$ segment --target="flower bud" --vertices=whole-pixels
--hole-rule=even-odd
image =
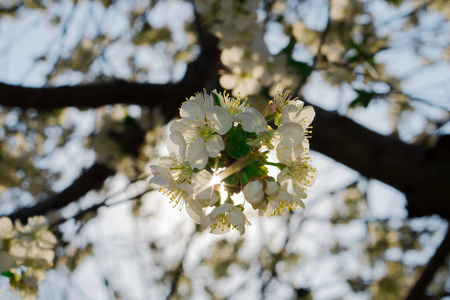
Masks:
[[[263,183],[259,180],[253,180],[255,181],[250,181],[244,186],[243,191],[244,196],[247,201],[251,204],[255,210],[259,207],[263,200],[265,195],[264,192],[264,187]]]
[[[271,100],[268,105],[265,109],[263,113],[263,116],[266,117],[270,116],[276,113],[276,108],[273,102]]]
[[[279,191],[279,186],[278,182],[277,182],[273,180],[265,180],[266,182],[266,186],[264,190],[265,194],[270,197],[274,197],[278,195]]]

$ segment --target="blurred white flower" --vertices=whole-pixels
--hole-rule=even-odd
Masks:
[[[7,217],[1,217],[0,220],[0,247],[3,243],[3,240],[11,238],[13,235],[13,225],[11,220]],[[1,250],[1,246],[0,248]]]

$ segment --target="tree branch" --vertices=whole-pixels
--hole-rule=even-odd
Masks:
[[[115,171],[103,165],[96,163],[90,169],[86,170],[67,188],[57,195],[50,197],[46,200],[30,207],[25,207],[7,216],[12,220],[18,219],[25,223],[26,223],[28,217],[38,215],[44,215],[49,211],[62,208],[72,202],[77,200],[93,189],[97,189],[101,187],[106,179],[107,178],[115,173]]]
[[[450,192],[450,158],[444,154],[450,152],[450,143],[438,143],[434,149],[428,150],[418,146],[405,143],[397,139],[379,134],[368,129],[347,118],[315,106],[316,115],[314,122],[314,133],[311,142],[311,148],[328,156],[359,172],[366,177],[379,180],[392,186],[405,194],[408,201],[407,209],[411,218],[435,214],[450,220],[450,207],[448,199]]]
[[[447,146],[438,144],[435,150],[430,151],[418,146],[407,144],[399,140],[376,133],[360,125],[346,117],[315,107],[316,115],[314,122],[315,133],[311,141],[312,149],[322,153],[342,163],[359,172],[365,177],[377,179],[402,191],[408,198],[408,209],[410,218],[435,214],[450,220],[450,207],[447,196],[450,192],[450,160],[448,155],[436,155],[440,153],[447,153]],[[67,86],[51,88],[32,88],[0,84],[0,105],[15,106],[24,108],[31,107],[39,109],[54,109],[68,106],[87,107],[97,107],[108,104],[118,103],[143,105],[151,107],[160,106],[166,118],[170,119],[177,116],[180,103],[197,91],[201,91],[201,85],[206,82],[201,80],[190,86],[185,85],[188,80],[184,80],[176,84],[168,84],[162,85],[131,83],[120,81],[110,83],[79,86]]]
[[[1,105],[12,107],[29,108],[33,108],[37,110],[50,110],[59,109],[72,106],[82,108],[97,108],[105,105],[109,105],[119,103],[134,104],[148,106],[161,106],[164,111],[173,111],[177,114],[175,107],[188,96],[201,89],[199,84],[196,86],[188,86],[180,82],[179,84],[141,84],[117,80],[112,82],[92,85],[49,87],[39,88],[16,86],[0,83]]]
[[[425,298],[425,289],[433,279],[435,274],[439,268],[444,262],[446,258],[450,252],[450,225],[442,242],[431,259],[418,280],[410,291],[409,295],[404,300],[417,300]]]

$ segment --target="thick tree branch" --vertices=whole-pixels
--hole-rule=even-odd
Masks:
[[[367,177],[377,179],[402,191],[408,198],[408,209],[410,217],[423,216],[436,214],[450,220],[450,207],[447,196],[450,192],[450,163],[446,143],[438,144],[432,152],[421,147],[404,143],[396,139],[379,134],[368,129],[347,118],[320,108],[316,107],[316,117],[313,124],[315,129],[311,143],[312,149],[320,152],[346,165]],[[179,104],[195,92],[201,90],[201,86],[206,81],[200,80],[194,85],[187,86],[184,80],[177,84],[156,85],[152,84],[126,83],[122,81],[97,85],[75,86],[68,86],[52,88],[30,88],[0,84],[0,104],[9,106],[32,107],[39,109],[54,109],[68,106],[87,107],[98,107],[102,105],[118,103],[146,105],[150,107],[160,106],[167,119],[177,117]],[[186,74],[188,80],[190,75]]]
[[[117,80],[112,82],[93,85],[65,86],[36,88],[16,86],[0,83],[0,105],[9,106],[9,107],[32,108],[39,110],[50,110],[63,108],[72,106],[82,108],[95,108],[107,105],[119,103],[134,104],[148,106],[159,106],[165,111],[177,113],[176,106],[187,97],[202,88],[200,82],[195,85],[188,85],[181,82],[177,84],[143,84],[121,81]]]
[[[96,163],[90,169],[86,170],[67,188],[60,193],[51,197],[44,201],[30,207],[26,207],[21,209],[7,216],[13,220],[17,219],[26,224],[28,217],[36,215],[44,215],[49,211],[59,209],[65,207],[70,203],[79,199],[91,190],[100,188],[107,177],[114,175],[115,171],[103,165]]]
[[[343,116],[315,107],[316,115],[314,122],[314,133],[311,142],[312,149],[322,153],[338,161],[359,172],[365,177],[377,179],[390,185],[405,193],[408,201],[407,209],[410,217],[417,217],[436,214],[450,220],[450,207],[448,197],[450,190],[450,160],[447,154],[448,147],[447,143],[439,143],[431,152],[419,146],[407,144],[397,139],[385,136],[372,131]]]

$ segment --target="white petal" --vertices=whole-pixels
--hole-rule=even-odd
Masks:
[[[273,181],[266,181],[266,187],[264,190],[265,194],[270,197],[274,197],[279,193],[280,187],[278,183],[279,182]]]
[[[300,116],[301,108],[300,108],[295,105],[288,105],[283,108],[282,113],[281,120],[280,118],[281,123],[296,122],[297,124],[301,120]]]
[[[206,141],[206,149],[208,153],[209,157],[217,157],[221,151],[225,149],[225,146],[222,137],[219,136],[219,135],[215,135],[209,139],[207,143]]]
[[[229,203],[225,203],[217,207],[212,210],[209,216],[210,216],[211,220],[216,220],[218,216],[227,212],[234,208],[235,207],[231,204]]]
[[[208,161],[208,153],[206,149],[205,143],[203,138],[198,138],[193,141],[193,142],[189,144],[187,151],[187,160],[192,168],[203,169],[206,165]]]
[[[233,207],[233,209],[229,211],[228,217],[228,221],[233,225],[238,226],[242,226],[245,224],[245,220],[244,215],[241,209],[237,208],[238,207]]]
[[[313,107],[311,106],[306,106],[301,110],[300,117],[302,120],[302,126],[306,127],[310,125],[313,120],[315,116],[315,111]]]
[[[189,215],[196,223],[201,224],[205,216],[204,212],[200,204],[195,201],[195,199],[192,200],[188,201],[186,205],[186,210]]]
[[[203,186],[207,185],[211,182],[212,178],[212,177],[211,173],[205,170],[202,170],[194,175],[192,179],[193,179],[193,183],[192,184],[194,187],[194,189],[203,187]]]
[[[285,190],[280,190],[279,194],[274,198],[274,200],[279,201],[285,201],[289,203],[292,203],[292,195],[288,192]]]
[[[185,160],[186,150],[186,144],[185,140],[183,136],[180,132],[172,132],[169,136],[166,143],[167,148],[171,156],[179,160],[183,161]]]
[[[305,153],[308,153],[310,149],[310,147],[309,140],[306,138],[305,137],[302,143],[303,148]]]
[[[232,120],[230,115],[226,109],[222,107],[218,106],[213,106],[206,111],[206,115],[208,122],[209,125],[214,128],[215,131],[221,135],[225,134],[231,129],[232,125]]]
[[[206,216],[204,216],[206,217],[201,220],[201,225],[203,229],[205,229],[209,226],[213,225],[215,221],[211,219],[210,214]]]
[[[195,175],[192,179],[192,185],[194,189],[195,194],[197,194],[195,196],[201,200],[208,200],[212,198],[213,198],[213,186],[211,185],[212,175],[207,171],[206,170],[202,170],[196,174]],[[211,204],[213,203],[207,203],[209,204],[207,205]]]
[[[162,156],[164,157],[160,157],[157,162],[157,165],[164,167],[170,168],[173,164],[174,163],[174,159],[173,158]]]
[[[277,156],[279,161],[284,164],[290,165],[291,164],[299,158],[301,157],[304,151],[303,146],[302,144],[299,144],[294,147],[291,148],[286,146],[282,143],[279,143],[276,149]]]
[[[297,185],[293,186],[294,191],[299,198],[303,199],[307,198],[307,195],[303,190],[302,186],[295,184]]]
[[[165,166],[155,165],[151,165],[150,168],[153,175],[156,176],[164,175],[168,176],[170,173],[170,168],[169,168]]]
[[[178,183],[174,185],[174,189],[179,189],[183,191],[187,192],[188,196],[189,195],[193,194],[193,190],[192,186],[188,183],[184,182],[186,183]]]
[[[245,224],[246,219],[242,211],[238,208],[234,207],[229,213],[228,217],[228,221],[233,225],[236,226],[240,233],[240,235],[243,235],[245,232]]]
[[[204,89],[202,93],[196,93],[195,96],[191,97],[190,100],[193,100],[200,104],[201,106],[205,108],[205,109],[213,106],[213,100],[212,96],[207,93]],[[214,93],[217,91],[215,90],[212,92]]]
[[[245,111],[239,115],[240,121],[242,122],[242,126],[245,131],[249,132],[253,132],[258,134],[262,132],[267,130],[267,126],[266,128],[267,123],[265,118],[264,117],[260,112],[255,109],[251,107],[247,107],[243,110]]]
[[[170,125],[170,131],[173,132],[179,132],[183,133],[190,129],[190,123],[182,119],[175,121]]]
[[[157,172],[154,172],[153,167],[158,167],[156,166],[151,166],[152,168],[152,172],[154,176],[148,181],[151,183],[156,184],[162,186],[166,186],[170,184],[171,182],[171,181],[168,176],[171,174],[168,172],[164,173],[154,174]],[[164,176],[161,174],[165,174]]]
[[[222,235],[227,233],[230,232],[231,229],[228,227],[215,227],[217,228],[212,228],[210,232],[210,233],[218,235]]]
[[[277,176],[277,182],[281,185],[282,189],[284,185],[290,178],[290,177],[288,173],[288,168],[284,168]]]
[[[280,134],[282,139],[282,143],[287,147],[293,147],[300,144],[303,141],[304,137],[304,132],[303,127],[299,124],[298,123],[288,122],[289,123],[284,123],[277,129],[277,133]]]
[[[305,205],[303,201],[302,201],[300,196],[296,195],[298,196],[293,195],[292,199],[293,201],[294,202],[298,204],[304,211],[305,209]],[[304,198],[306,198],[306,193],[305,196]]]
[[[204,124],[205,122],[205,112],[203,107],[196,101],[189,100],[184,102],[183,103],[180,109],[180,115],[184,120],[198,124]]]
[[[299,124],[304,128],[308,127],[311,123],[313,120],[315,116],[315,112],[313,107],[309,106],[302,108],[302,106],[295,105],[291,104],[292,105],[287,105],[283,110],[282,112],[281,123],[294,122]]]
[[[313,185],[314,185],[317,173],[317,169],[311,166],[307,165],[307,172],[302,181],[302,184],[309,187]]]

